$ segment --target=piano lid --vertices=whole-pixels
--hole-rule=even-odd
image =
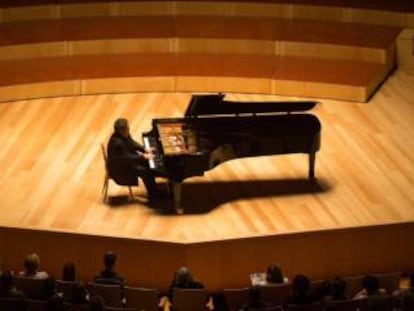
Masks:
[[[301,112],[309,110],[315,107],[318,102],[312,101],[302,101],[258,102],[245,102],[227,101],[223,100],[225,94],[219,93],[220,94],[198,95],[193,95],[185,113],[185,117],[194,117],[210,115],[230,115],[245,114],[276,113],[280,113]]]

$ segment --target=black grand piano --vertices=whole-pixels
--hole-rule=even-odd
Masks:
[[[152,119],[152,130],[143,134],[144,146],[155,148],[155,158],[148,163],[156,175],[168,178],[171,184],[174,197],[174,203],[177,213],[183,213],[180,203],[181,197],[181,183],[187,178],[193,176],[201,176],[207,171],[226,161],[237,158],[268,155],[296,153],[307,153],[309,157],[309,167],[308,176],[311,180],[315,178],[315,156],[320,147],[320,140],[321,124],[316,116],[303,112],[313,108],[318,103],[311,101],[289,102],[237,102],[224,100],[225,94],[193,95],[183,118]]]

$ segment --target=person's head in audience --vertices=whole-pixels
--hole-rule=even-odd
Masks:
[[[341,300],[346,299],[345,295],[346,285],[345,281],[341,278],[339,277],[335,277],[332,281],[330,285],[330,294],[333,299],[337,300]]]
[[[22,275],[26,277],[28,277],[40,279],[45,279],[49,277],[48,273],[44,271],[38,271],[40,266],[40,260],[39,256],[35,253],[29,253],[23,263],[24,267],[24,271],[19,273]]]
[[[309,291],[310,287],[310,282],[308,278],[304,275],[302,274],[298,274],[300,275],[296,275],[293,280],[292,289],[294,294],[300,296],[307,295]]]
[[[366,275],[362,280],[362,286],[368,296],[377,294],[379,291],[379,281],[377,277],[370,275]]]
[[[104,309],[104,301],[102,297],[100,296],[94,296],[90,299],[88,307],[88,311],[103,311]]]
[[[117,259],[117,255],[113,252],[111,251],[107,251],[104,255],[103,259],[106,272],[107,271],[112,271],[114,270]]]
[[[28,276],[35,276],[39,268],[40,264],[40,257],[35,253],[29,253],[23,263],[25,270],[25,275]]]
[[[181,267],[176,271],[175,276],[173,282],[175,287],[181,287],[186,288],[190,286],[190,284],[194,282],[194,280],[191,271],[186,267]]]
[[[269,283],[273,283],[280,284],[285,282],[285,279],[282,270],[278,264],[273,264],[269,266],[268,266],[266,274],[266,281]]]
[[[174,289],[176,288],[187,289],[200,289],[204,288],[204,286],[201,282],[195,281],[191,272],[189,268],[182,266],[184,267],[182,267],[175,271],[169,290],[168,296],[171,301],[173,300],[174,293]]]
[[[65,281],[75,281],[76,279],[76,271],[75,264],[72,262],[66,262],[62,269],[62,280]]]
[[[109,251],[104,254],[103,260],[104,264],[104,268],[100,273],[100,274],[95,277],[95,282],[105,284],[123,284],[125,281],[125,279],[115,271],[115,267],[117,259],[117,257],[115,253],[111,251]]]

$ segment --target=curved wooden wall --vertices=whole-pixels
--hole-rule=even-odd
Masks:
[[[36,5],[29,0],[17,3],[3,2],[0,16],[0,69],[5,73],[0,81],[0,101],[5,101],[48,96],[147,91],[232,92],[257,93],[329,98],[357,101],[366,101],[395,65],[395,38],[401,30],[399,26],[407,24],[409,12],[383,11],[364,10],[370,14],[380,14],[378,19],[363,15],[364,24],[351,17],[349,5],[327,7],[325,3],[279,2],[265,3],[210,1],[122,1],[51,1]],[[371,22],[386,25],[370,25]]]
[[[221,0],[199,1],[188,1],[156,0],[140,1],[132,0],[123,1],[95,0],[53,1],[49,0],[41,1],[29,0],[27,1],[1,1],[0,6],[0,21],[15,21],[39,19],[48,19],[93,16],[170,15],[208,15],[278,17],[294,19],[298,18],[322,20],[330,20],[346,22],[357,22],[410,27],[414,27],[414,5],[409,1],[402,0],[396,1],[389,0],[377,1],[368,0],[362,1],[332,0],[299,0],[291,1],[285,0],[251,1],[243,0],[227,1]]]
[[[344,229],[270,236],[187,244],[175,242],[147,241],[136,239],[74,234],[0,227],[0,250],[2,254],[3,269],[21,271],[23,260],[29,252],[37,252],[42,260],[42,265],[54,278],[59,278],[63,264],[70,260],[76,263],[78,277],[85,282],[93,279],[102,267],[102,255],[110,249],[118,254],[118,272],[124,275],[130,285],[150,287],[166,290],[170,284],[173,273],[178,267],[185,265],[189,267],[197,278],[203,282],[210,291],[216,290],[249,286],[249,273],[264,271],[270,263],[278,262],[290,278],[299,273],[303,273],[315,280],[320,279],[369,273],[379,273],[399,270],[404,271],[412,271],[414,255],[411,238],[414,233],[414,225],[410,223],[403,223]]]

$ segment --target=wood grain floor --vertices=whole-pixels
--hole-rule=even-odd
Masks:
[[[0,152],[0,226],[32,228],[146,239],[191,242],[283,233],[412,221],[414,216],[414,78],[398,70],[368,103],[364,104],[325,100],[313,111],[322,121],[322,147],[317,155],[316,170],[318,185],[312,185],[307,182],[307,155],[288,155],[235,160],[221,165],[204,176],[188,180],[183,187],[184,207],[195,212],[181,216],[173,215],[162,211],[170,206],[169,201],[161,201],[154,206],[148,206],[143,187],[135,189],[137,197],[133,202],[126,202],[127,189],[110,184],[111,206],[101,202],[101,190],[104,174],[100,143],[107,140],[112,130],[112,122],[121,115],[131,120],[131,132],[140,140],[141,132],[150,130],[152,118],[182,116],[191,94],[177,93],[150,93],[54,98],[0,104],[0,140],[2,144]],[[231,94],[227,98],[235,100],[283,100],[291,98],[271,96]]]

